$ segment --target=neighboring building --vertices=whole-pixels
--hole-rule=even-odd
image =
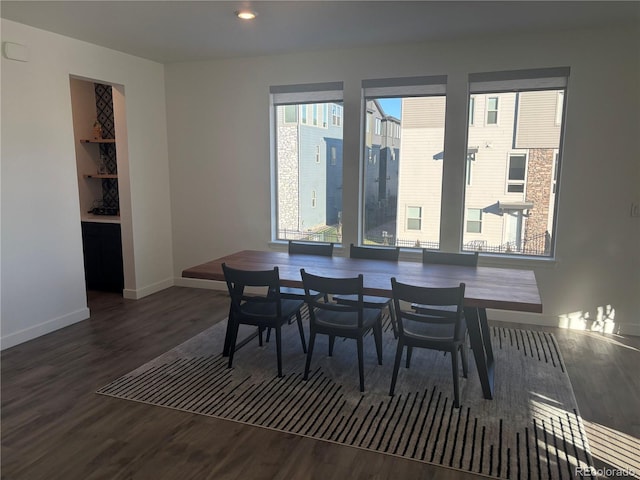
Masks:
[[[277,121],[278,201],[278,238],[315,238],[310,236],[331,227],[340,228],[342,205],[342,132],[343,106],[331,103],[318,104],[288,105],[276,108]]]
[[[438,248],[440,233],[440,213],[442,186],[442,179],[446,101],[446,96],[412,97],[402,99],[402,135],[400,151],[400,164],[397,218],[397,235],[396,244],[400,246]]]
[[[470,99],[467,161],[466,165],[465,220],[463,239],[463,249],[511,253],[548,254],[553,225],[553,213],[555,202],[555,184],[562,118],[563,91],[550,90],[531,92],[472,95]],[[398,241],[436,248],[439,240],[444,127],[444,97],[424,97],[417,99],[404,99],[402,118],[403,136],[401,150],[401,165],[398,207]]]
[[[395,225],[397,206],[399,164],[401,132],[400,120],[392,116],[386,115],[380,104],[375,100],[369,100],[366,105],[365,146],[364,157],[364,233],[365,241],[376,243],[394,242],[395,236]]]

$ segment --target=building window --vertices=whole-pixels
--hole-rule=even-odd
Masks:
[[[525,190],[525,183],[527,159],[526,154],[509,154],[508,175],[507,192],[514,193],[523,193]]]
[[[467,210],[466,233],[482,233],[482,209],[474,208],[468,208]]]
[[[557,126],[561,125],[562,121],[563,112],[564,106],[564,91],[561,90],[557,92],[556,103],[556,108],[555,125]]]
[[[555,151],[554,158],[553,172],[552,185],[552,194],[556,194],[557,183],[558,171],[558,167],[559,153]]]
[[[422,218],[422,207],[410,206],[407,209],[407,230],[414,230],[418,231],[421,230]]]
[[[487,97],[487,119],[486,121],[487,125],[498,125],[498,106],[499,98],[495,96]]]
[[[339,105],[334,104],[333,106],[332,104],[332,125],[335,126],[342,126],[343,107]]]
[[[487,116],[485,125],[477,124],[467,132],[468,153],[477,147],[478,155],[475,162],[466,161],[468,165],[472,164],[473,184],[466,177],[464,209],[466,215],[462,237],[462,250],[479,250],[499,254],[548,257],[554,254],[557,203],[559,186],[556,170],[560,169],[563,122],[566,117],[558,107],[564,103],[569,72],[567,67],[503,72],[488,72],[469,75],[469,96],[474,98],[477,109],[484,108]],[[492,128],[498,122],[506,128]]]
[[[272,125],[272,165],[275,188],[272,195],[272,206],[274,222],[272,226],[272,239],[277,240],[298,239],[302,240],[341,243],[342,191],[342,170],[334,168],[328,171],[329,165],[335,165],[341,161],[343,136],[342,126],[328,125],[328,112],[342,111],[342,82],[320,84],[273,86],[270,90],[274,121]],[[299,123],[290,122],[293,111],[300,111]]]
[[[469,149],[467,153],[466,163],[465,178],[465,182],[467,186],[470,186],[472,181],[472,172],[473,164],[476,159],[477,148],[473,149]]]
[[[284,106],[284,122],[287,123],[297,123],[298,118],[297,117],[298,110],[298,106],[294,105],[286,105],[288,106]]]
[[[474,125],[475,104],[475,97],[471,97],[469,100],[469,126]]]
[[[319,104],[316,103],[312,104],[299,105],[301,112],[301,123],[307,125],[313,125],[313,126],[326,128],[327,126],[328,104]],[[284,107],[286,108],[293,107],[289,105]],[[294,106],[294,107],[298,108],[298,106]]]
[[[391,79],[369,80],[363,81],[364,110],[363,119],[367,112],[375,112],[379,116],[373,125],[375,135],[365,135],[363,139],[364,167],[362,171],[363,199],[361,215],[362,221],[361,237],[364,244],[394,244],[398,246],[439,248],[443,161],[446,105],[446,76],[430,76]],[[430,226],[422,230],[422,224]]]

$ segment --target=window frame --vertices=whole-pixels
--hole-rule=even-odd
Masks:
[[[558,213],[561,200],[561,192],[562,156],[567,116],[567,102],[571,67],[551,67],[546,68],[491,72],[470,73],[468,77],[468,96],[476,95],[495,96],[506,93],[513,93],[560,90],[564,93],[558,96],[562,98],[562,112],[560,125],[553,125],[559,128],[557,145],[552,147],[548,146],[540,146],[541,150],[552,148],[557,155],[556,189],[554,199],[548,203],[550,208],[547,214],[547,229],[545,233],[544,252],[539,251],[535,253],[519,252],[497,252],[492,255],[504,258],[515,259],[526,259],[538,261],[555,260],[558,229]],[[528,202],[526,185],[530,159],[527,154],[525,169],[524,192],[504,192],[510,195],[521,195],[522,199],[517,201],[522,203],[525,218],[529,216],[526,206]],[[466,244],[470,242],[462,235],[459,243],[461,251],[470,251]],[[468,193],[465,185],[462,204],[465,209]],[[508,169],[504,176],[508,184]],[[467,144],[471,141],[467,132]],[[505,208],[510,201],[505,199]],[[529,147],[525,150],[529,152],[533,147]],[[500,100],[498,106],[498,112],[500,108]],[[556,104],[556,118],[558,113]],[[499,201],[497,205],[501,209]]]
[[[422,238],[415,242],[410,238],[411,245],[407,244],[407,240],[398,238],[402,231],[423,232],[427,213],[423,205],[420,206],[420,216],[418,225],[407,226],[407,202],[401,207],[400,198],[401,167],[403,155],[401,151],[397,159],[394,151],[392,155],[380,157],[379,167],[393,165],[393,170],[386,172],[384,178],[389,181],[394,174],[398,185],[395,191],[380,193],[386,187],[382,182],[382,171],[378,177],[377,190],[368,190],[367,186],[371,187],[371,175],[367,173],[368,161],[367,142],[374,140],[371,136],[380,135],[385,139],[392,139],[394,143],[385,146],[388,148],[401,150],[403,141],[402,118],[398,118],[397,122],[389,119],[398,115],[393,113],[381,119],[379,130],[372,121],[370,136],[366,134],[367,124],[367,114],[372,111],[369,102],[381,99],[407,99],[413,97],[442,97],[446,101],[447,75],[433,76],[362,80],[360,162],[359,188],[360,199],[358,215],[358,240],[361,245],[367,242],[377,242],[375,228],[380,225],[375,223],[369,224],[370,212],[376,210],[376,194],[378,199],[378,208],[386,209],[390,205],[382,201],[390,199],[393,211],[397,229],[394,243],[406,248],[419,248]],[[417,199],[410,202],[411,206],[419,205],[422,199]],[[447,112],[443,112],[443,129],[446,123],[445,116]],[[439,245],[438,237],[432,244]],[[386,118],[386,128],[381,124]],[[439,237],[439,230],[434,233]],[[386,239],[395,237],[387,235]],[[440,184],[440,196],[442,185]],[[374,197],[372,202],[370,196]]]
[[[499,95],[487,95],[485,103],[485,112],[486,110],[485,119],[485,126],[499,126],[500,99]],[[495,98],[496,104],[495,109],[490,109],[490,101]],[[495,113],[495,122],[489,122],[489,116],[491,113]]]
[[[529,158],[528,152],[510,151],[507,155],[507,166],[505,192],[507,194],[521,194],[526,197],[526,189],[528,174]],[[512,159],[517,157],[524,157],[523,175],[523,179],[514,179],[510,178],[512,169],[511,166]],[[513,186],[522,186],[522,190],[510,190],[508,189]]]
[[[469,104],[468,109],[469,107],[468,124],[470,126],[474,126],[475,124],[475,103],[476,98],[471,96],[469,96]]]
[[[340,131],[333,132],[331,137],[327,137],[327,133],[318,131],[320,142],[307,142],[307,149],[304,158],[296,145],[287,148],[287,136],[280,142],[281,129],[288,135],[288,128],[325,129],[330,127],[328,117],[330,105],[337,104],[344,109],[343,81],[306,84],[276,85],[269,88],[270,163],[271,205],[271,241],[278,244],[286,242],[291,239],[301,239],[307,241],[331,241],[339,246],[342,242],[342,202],[338,197],[343,194],[341,180],[334,181],[329,191],[328,169],[325,173],[327,179],[320,182],[319,190],[312,184],[303,187],[301,180],[300,169],[313,167],[327,169],[331,162],[329,156],[331,151],[323,138],[332,138],[331,146],[336,148],[336,164],[342,161],[342,153],[337,151],[343,143],[344,136],[342,126],[332,126]],[[298,106],[297,126],[284,122],[284,108],[290,105]],[[305,225],[306,217],[301,216],[305,209],[309,212],[316,208],[322,208],[321,217],[311,216],[311,221]],[[331,240],[327,240],[323,221],[329,227]],[[295,170],[292,175],[285,173],[290,162]],[[321,150],[320,162],[317,162],[317,147]],[[280,166],[283,158],[287,159],[283,170]],[[312,221],[314,226],[313,231],[308,227]],[[306,122],[303,124],[303,111]],[[316,149],[309,151],[315,145]],[[308,191],[312,196],[310,200]]]
[[[406,230],[417,231],[422,231],[422,220],[423,218],[422,213],[423,209],[422,206],[408,205],[406,207],[406,216],[405,214],[406,222]],[[419,213],[417,217],[410,215],[411,209],[417,209]],[[412,228],[410,225],[410,221],[416,221],[417,219],[418,224],[418,228]]]
[[[478,234],[482,233],[482,224],[483,210],[482,208],[468,207],[466,211],[465,229],[466,233]],[[479,218],[475,219],[470,219],[470,215],[472,211],[478,213]],[[468,226],[472,223],[478,225],[478,230],[470,230]]]

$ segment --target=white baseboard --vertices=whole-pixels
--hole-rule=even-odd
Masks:
[[[640,325],[636,324],[619,324],[619,330],[620,328],[619,334],[624,335],[636,336],[640,336]]]
[[[488,319],[497,321],[519,323],[524,324],[545,326],[558,327],[559,323],[557,317],[541,314],[522,312],[487,309],[487,315]]]
[[[530,313],[500,310],[487,310],[488,319],[491,320],[518,323],[525,325],[535,325],[569,329],[576,330],[585,330],[579,321],[574,325],[561,320],[558,316]],[[604,330],[610,333],[621,335],[640,336],[640,325],[636,324],[622,323],[617,323],[609,325],[610,330]]]
[[[216,290],[227,291],[227,287],[225,282],[221,281],[207,280],[179,277],[174,278],[174,283],[176,286]]]
[[[131,299],[136,300],[158,292],[175,285],[174,278],[169,278],[159,282],[144,287],[139,289],[123,289],[123,297],[127,299]]]
[[[0,351],[17,345],[76,323],[90,318],[90,312],[88,308],[82,308],[75,311],[57,318],[51,319],[41,323],[19,331],[0,337]]]

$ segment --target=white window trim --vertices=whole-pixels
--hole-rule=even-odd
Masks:
[[[423,207],[415,205],[406,205],[406,212],[405,216],[406,220],[406,224],[405,227],[407,231],[422,231],[423,217]],[[417,219],[420,224],[420,228],[415,229],[413,228],[409,228],[409,221]],[[420,216],[418,217],[409,216],[409,212],[411,208],[415,208],[420,210]]]
[[[557,93],[556,106],[555,123],[556,127],[562,125],[564,105],[565,90],[559,90]]]
[[[471,95],[469,95],[469,102],[468,109],[469,107],[468,118],[468,125],[471,126],[475,126],[476,102],[476,97]]]
[[[475,234],[481,234],[482,232],[483,216],[483,212],[482,208],[480,208],[470,207],[466,209],[465,230],[466,233]],[[475,210],[480,212],[480,216],[479,220],[473,220],[469,219],[469,214],[471,210]],[[469,231],[468,226],[469,226],[469,222],[474,222],[479,224],[479,231],[477,232],[473,232]]]
[[[487,95],[485,103],[485,126],[491,127],[500,125],[500,107],[501,103],[499,95]],[[495,111],[496,112],[496,123],[489,123],[489,113],[494,111],[489,109],[489,100],[496,97],[497,101],[497,107]]]

